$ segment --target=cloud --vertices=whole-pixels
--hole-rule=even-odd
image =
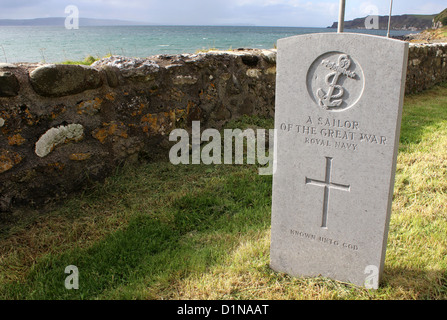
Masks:
[[[75,5],[79,7],[81,17],[118,19],[150,22],[160,24],[183,24],[187,25],[222,24],[250,24],[261,25],[325,27],[338,19],[339,0],[317,0],[313,1],[299,0],[157,0],[68,0],[64,1],[56,0],[2,0],[0,18],[27,18],[65,16],[64,8],[68,5]],[[430,0],[423,2],[414,0],[395,1],[394,10],[395,14],[409,13],[414,14],[429,14],[442,11],[445,6],[445,0]],[[389,0],[382,0],[366,1],[347,1],[346,19],[350,20],[368,15],[367,8],[372,5],[377,7],[380,15],[388,15],[389,5]]]
[[[242,22],[260,25],[293,26],[324,26],[335,18],[338,13],[338,1],[311,1],[289,0],[227,0],[228,6],[232,8],[233,16],[240,17],[245,21]]]
[[[58,16],[65,16],[64,10],[66,5],[76,5],[79,9],[81,17],[102,18],[142,21],[163,24],[216,24],[243,23],[261,25],[325,25],[328,17],[336,15],[339,0],[331,1],[268,0],[174,0],[128,0],[124,1],[112,0],[70,0],[66,2],[53,0],[38,0],[33,2],[26,0],[3,0],[0,18],[28,18]]]
[[[36,0],[31,2],[27,0],[2,0],[1,5],[1,9],[19,8],[30,7],[34,7],[37,5],[41,5],[46,1],[42,0]]]
[[[406,1],[394,1],[393,6],[393,14],[397,15],[408,14],[435,14],[440,12],[446,8],[445,0],[430,1],[408,0]],[[373,1],[362,1],[360,4],[355,1],[347,1],[347,11],[346,15],[347,19],[352,19],[366,16],[373,13],[371,8],[375,8],[376,14],[381,15],[388,15],[390,8],[390,0],[377,0]]]

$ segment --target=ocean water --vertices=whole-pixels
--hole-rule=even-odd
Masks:
[[[0,27],[0,62],[16,63],[21,62],[38,62],[55,63],[70,60],[82,60],[87,56],[102,57],[110,54],[137,57],[146,57],[158,54],[194,53],[198,51],[213,48],[226,50],[240,48],[260,48],[269,49],[274,47],[278,39],[301,34],[327,32],[336,32],[336,29],[318,28],[278,27],[222,26],[119,26],[97,27],[81,27],[76,30],[68,30],[63,27]],[[383,30],[345,30],[345,32],[359,32],[384,36],[387,32]],[[392,35],[398,36],[412,33],[407,31],[392,31]]]

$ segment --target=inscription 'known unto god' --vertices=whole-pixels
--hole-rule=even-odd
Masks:
[[[313,234],[307,232],[299,231],[292,229],[290,231],[290,235],[303,239],[308,239],[306,240],[315,241],[324,244],[350,250],[356,251],[360,250],[359,246],[357,245],[326,237]]]

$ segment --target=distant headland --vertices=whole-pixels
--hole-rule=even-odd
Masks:
[[[434,20],[439,14],[427,15],[414,15],[406,14],[404,15],[398,15],[392,16],[391,21],[391,30],[402,30],[417,31],[429,29],[433,27]],[[349,21],[345,21],[345,29],[366,29],[365,25],[365,21],[366,17],[359,18]],[[389,16],[379,16],[379,29],[387,29],[388,27]],[[332,26],[327,28],[338,28],[338,22],[334,22]]]
[[[48,18],[22,19],[0,19],[0,26],[64,26],[66,18],[64,17],[50,17]],[[124,26],[147,25],[151,25],[150,23],[131,21],[120,20],[104,19],[80,18],[78,23],[82,26]]]

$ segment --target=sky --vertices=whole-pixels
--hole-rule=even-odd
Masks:
[[[339,0],[321,0],[313,1],[291,0],[123,0],[0,0],[0,19],[28,19],[42,17],[66,17],[65,8],[69,5],[75,5],[79,10],[79,17],[84,18],[117,19],[143,22],[166,25],[246,25],[269,26],[318,27],[326,27],[338,20]],[[447,7],[447,0],[394,0],[393,14],[432,14],[439,13]],[[372,14],[389,15],[390,0],[363,1],[359,0],[346,0],[346,21]]]

